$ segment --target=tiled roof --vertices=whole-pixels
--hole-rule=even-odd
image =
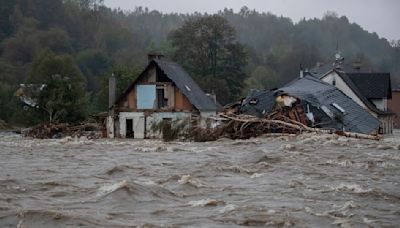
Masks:
[[[251,115],[261,117],[266,113],[270,112],[273,108],[275,104],[276,97],[274,95],[274,91],[263,91],[251,90],[243,102],[241,109],[241,112]],[[250,105],[251,101],[255,101],[258,103],[255,105],[251,104]]]
[[[377,99],[386,98],[391,99],[391,88],[390,73],[346,73],[353,82],[364,96],[368,99],[372,99],[377,98]]]
[[[361,91],[358,86],[350,77],[347,73],[336,70],[335,71],[344,81],[364,104],[365,104],[367,108],[376,113],[380,115],[392,115],[393,113],[389,111],[383,111],[379,109],[373,104],[368,99]],[[390,96],[391,98],[391,94],[390,92]],[[389,82],[390,84],[390,79]]]
[[[152,61],[154,61],[157,65],[165,74],[169,78],[173,81],[180,90],[199,111],[216,111],[219,109],[218,104],[215,104],[213,100],[203,92],[203,91],[197,84],[190,76],[181,66],[176,63],[168,61],[156,59]]]

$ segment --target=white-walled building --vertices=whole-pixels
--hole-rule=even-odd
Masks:
[[[162,55],[149,55],[149,63],[145,69],[138,77],[115,102],[112,102],[107,120],[107,135],[111,138],[117,137],[122,138],[158,138],[162,136],[154,130],[153,126],[162,121],[174,122],[181,121],[187,121],[187,124],[194,124],[205,127],[210,116],[215,116],[219,106],[214,97],[206,95],[183,68],[174,62],[164,60]],[[111,87],[115,85],[115,81],[110,84],[110,91],[116,91]],[[113,92],[110,92],[110,99],[113,100]]]
[[[333,65],[318,66],[308,72],[309,75],[316,77],[329,84],[333,85],[355,101],[359,105],[369,112],[371,114],[380,120],[381,123],[380,128],[380,132],[384,134],[388,134],[392,133],[395,114],[388,109],[387,100],[392,98],[390,73],[361,72],[360,67],[353,68],[353,67],[344,66],[343,62],[343,58],[337,58],[336,61]]]

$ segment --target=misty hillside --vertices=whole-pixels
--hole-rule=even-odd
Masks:
[[[44,63],[56,59],[61,64],[70,65],[73,71],[60,69],[61,72],[74,72],[83,78],[87,95],[87,114],[104,111],[106,107],[106,78],[116,71],[120,76],[119,91],[141,72],[147,61],[147,53],[157,51],[186,66],[179,57],[171,39],[171,31],[178,29],[187,21],[206,16],[202,14],[166,14],[139,7],[132,11],[113,10],[102,5],[101,0],[11,0],[0,3],[0,118],[13,123],[31,124],[25,119],[19,103],[14,95],[20,83],[29,82],[39,82],[40,74],[47,71],[43,67]],[[235,31],[237,41],[244,47],[244,79],[235,89],[236,93],[224,98],[222,104],[237,99],[256,85],[260,89],[270,89],[281,85],[297,77],[300,64],[311,68],[318,62],[331,63],[338,47],[347,62],[361,61],[362,66],[380,71],[391,72],[394,84],[400,83],[400,46],[391,45],[386,39],[381,38],[375,33],[369,33],[355,23],[350,23],[346,17],[328,13],[321,19],[303,20],[295,24],[289,18],[279,17],[269,13],[262,13],[243,7],[239,13],[226,8],[218,13],[226,19]],[[229,85],[230,81],[222,75],[219,83],[214,89],[223,91],[223,86]],[[195,78],[205,91],[210,88],[197,74]]]

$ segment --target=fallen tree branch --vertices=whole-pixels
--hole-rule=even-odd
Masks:
[[[192,132],[194,133],[194,141],[212,141],[222,137],[225,137],[233,139],[246,139],[252,137],[256,137],[264,135],[275,134],[288,135],[286,134],[293,135],[300,134],[306,132],[322,134],[336,134],[342,136],[363,139],[379,140],[381,136],[373,135],[369,135],[357,133],[340,131],[333,129],[324,129],[311,127],[285,116],[273,115],[269,115],[265,118],[259,118],[254,116],[248,115],[225,114],[221,113],[218,119],[223,123],[215,129],[208,129],[194,128]],[[267,119],[269,118],[280,118],[278,119]]]

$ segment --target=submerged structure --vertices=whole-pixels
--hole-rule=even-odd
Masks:
[[[126,138],[156,138],[161,136],[154,130],[154,126],[162,121],[170,123],[180,121],[186,121],[187,125],[206,126],[208,118],[215,115],[219,107],[215,97],[205,94],[202,90],[182,67],[175,63],[164,59],[162,55],[150,54],[148,65],[138,77],[125,91],[125,92],[114,101],[115,93],[115,78],[110,78],[110,101],[109,114],[107,118],[107,135],[111,138],[117,137]]]
[[[294,81],[279,89],[271,91],[254,91],[249,94],[244,101],[240,109],[240,113],[262,117],[267,117],[275,119],[281,119],[285,121],[294,121],[308,126],[313,127],[366,134],[371,134],[378,133],[380,124],[379,120],[358,104],[352,99],[336,87],[312,76],[307,75]]]

